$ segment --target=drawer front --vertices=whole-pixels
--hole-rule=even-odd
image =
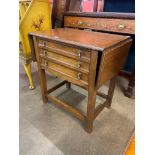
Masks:
[[[40,56],[43,58],[47,58],[49,61],[54,62],[58,64],[60,64],[72,69],[74,69],[78,71],[79,70],[81,70],[81,72],[88,74],[89,70],[89,64],[81,61],[79,60],[74,59],[58,54],[51,51],[46,50],[42,49],[40,49],[39,52],[40,52]]]
[[[102,18],[96,18],[80,17],[76,17],[66,16],[64,20],[64,26],[67,27],[72,27],[83,28],[99,30],[108,31],[123,33],[135,34],[135,22],[134,20],[124,19],[118,19]]]
[[[79,49],[77,46],[77,48],[72,46],[73,45],[67,45],[59,43],[51,42],[39,39],[38,42],[38,47],[43,49],[47,49],[56,53],[60,54],[65,55],[72,58],[72,57],[78,59],[85,60],[83,61],[89,62],[90,60],[90,51],[86,49],[82,48]]]
[[[78,80],[79,82],[83,82],[82,81],[86,83],[88,83],[88,75],[85,74],[79,71],[76,71],[63,66],[52,62],[46,60],[42,58],[41,59],[41,65],[43,69],[48,70],[55,72],[56,72],[62,75],[63,79],[64,77],[65,79],[70,81],[70,79]]]

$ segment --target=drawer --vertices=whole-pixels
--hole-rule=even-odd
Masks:
[[[81,58],[79,59],[89,62],[90,58],[90,51],[86,49],[79,47],[75,47],[71,45],[67,45],[62,43],[50,42],[46,41],[48,40],[43,40],[39,39],[38,42],[38,47],[44,49],[49,49],[47,50],[52,51],[56,53],[65,55],[69,57],[72,57],[77,59]]]
[[[56,72],[60,74],[61,74],[61,76],[67,80],[74,79],[74,80],[78,80],[80,83],[80,81],[84,81],[84,82],[88,83],[88,75],[85,74],[79,71],[76,71],[68,68],[62,65],[57,64],[46,60],[42,58],[41,59],[41,65],[43,69],[47,70],[51,70],[51,72],[54,71],[52,72]]]
[[[64,26],[67,27],[72,27],[83,28],[99,30],[105,31],[109,31],[122,33],[126,33],[133,34],[135,33],[135,29],[134,24],[135,26],[135,20],[127,19],[118,19],[102,18],[97,18],[81,17],[76,17],[67,16],[64,20]]]
[[[39,50],[40,54],[40,57],[45,58],[52,62],[54,62],[58,64],[63,65],[69,68],[76,70],[81,70],[81,72],[88,74],[89,70],[89,64],[81,61],[79,60],[73,59],[69,57],[67,57],[63,55],[58,54],[51,51],[43,50],[45,49],[41,49]]]

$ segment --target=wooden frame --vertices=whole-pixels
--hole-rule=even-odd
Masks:
[[[71,88],[71,84],[66,81],[62,81],[62,82],[56,85],[45,92],[45,90],[44,93],[46,94],[47,98],[44,103],[47,103],[47,100],[49,100],[51,101],[60,107],[68,111],[74,115],[76,117],[81,120],[86,122],[86,125],[85,130],[89,133],[91,133],[93,128],[93,122],[95,119],[99,114],[105,107],[110,108],[114,91],[115,85],[115,77],[111,79],[109,87],[108,95],[104,94],[100,92],[96,92],[96,91],[91,89],[91,87],[89,88],[88,93],[88,98],[87,113],[85,114],[81,113],[80,111],[76,109],[64,102],[59,99],[56,98],[56,97],[49,95],[51,93],[57,89],[65,84],[66,84],[67,89],[69,89]],[[95,109],[95,105],[96,95],[100,96],[101,97],[106,99],[106,101],[102,104],[98,105]],[[43,89],[44,91],[44,86],[42,86],[42,91]],[[44,80],[44,84],[45,86],[46,85],[45,81]],[[87,89],[83,87],[82,87],[80,88]],[[44,78],[44,75],[41,77]],[[68,88],[68,84],[70,85]]]

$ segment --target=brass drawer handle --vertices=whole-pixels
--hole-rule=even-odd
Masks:
[[[43,52],[44,57],[45,56],[47,56],[47,51],[45,49]]]
[[[102,23],[97,24],[103,28],[106,28],[106,25]]]
[[[77,67],[80,68],[81,66],[81,62],[78,62]]]
[[[88,27],[92,26],[90,25],[92,24],[87,24]]]
[[[78,57],[81,58],[81,52],[83,51],[79,50],[78,51]]]
[[[125,28],[125,24],[119,24],[118,27],[118,29],[124,29]]]
[[[80,26],[84,23],[82,21],[78,21],[78,26]]]
[[[77,77],[80,81],[82,74],[82,73],[78,73]]]
[[[46,42],[44,40],[42,46],[45,47],[46,46]]]
[[[48,66],[48,63],[46,59],[44,62],[45,68],[49,67]]]

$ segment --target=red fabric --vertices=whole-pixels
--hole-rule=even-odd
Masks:
[[[83,7],[82,11],[85,12],[93,12],[93,10],[94,0],[90,1],[84,1],[83,3]]]

